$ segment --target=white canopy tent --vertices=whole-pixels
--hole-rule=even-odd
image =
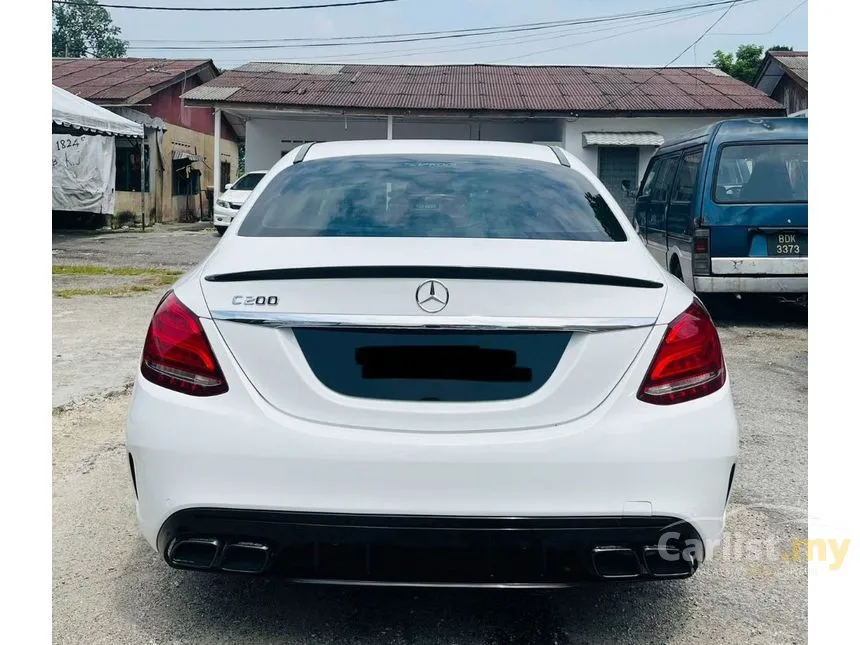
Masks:
[[[144,138],[144,129],[142,125],[118,115],[56,86],[52,86],[52,119],[54,124],[65,127],[101,135],[140,138]]]
[[[145,184],[144,144],[145,130],[143,125],[119,115],[56,86],[52,86],[53,179],[52,186],[54,211],[102,214],[113,214],[115,206],[116,137],[137,139],[140,143],[141,191],[141,224],[145,227],[144,193],[142,189]]]

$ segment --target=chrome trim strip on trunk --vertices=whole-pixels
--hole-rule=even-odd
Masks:
[[[637,328],[653,326],[657,319],[653,317],[578,318],[516,318],[469,316],[456,316],[385,315],[302,314],[220,310],[212,310],[212,320],[236,322],[276,328],[373,328],[386,329],[496,331],[554,331],[591,332]]]

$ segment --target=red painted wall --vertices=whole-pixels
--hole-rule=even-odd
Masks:
[[[214,135],[214,121],[213,112],[211,108],[185,106],[181,98],[182,94],[202,84],[197,76],[182,82],[177,83],[150,97],[146,102],[152,104],[148,107],[141,107],[149,116],[161,118],[165,123],[179,126],[210,135]],[[237,141],[237,137],[227,121],[222,118],[222,139]]]

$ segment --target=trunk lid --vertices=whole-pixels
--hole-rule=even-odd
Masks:
[[[212,318],[238,364],[261,396],[277,410],[309,421],[391,431],[452,432],[519,429],[549,425],[582,417],[599,405],[619,382],[646,340],[665,298],[664,276],[639,243],[613,243],[469,239],[387,238],[237,238],[216,250],[203,267],[201,286]]]

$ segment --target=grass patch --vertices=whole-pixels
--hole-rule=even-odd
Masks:
[[[125,276],[168,276],[174,279],[182,275],[181,271],[157,268],[119,267],[108,267],[92,265],[52,265],[52,275],[102,275]]]
[[[111,287],[87,289],[79,289],[78,288],[53,290],[53,296],[61,298],[70,298],[78,296],[96,296],[125,297],[152,291],[161,285],[148,284],[146,285],[131,285],[119,287]]]
[[[134,277],[140,278],[139,283],[105,287],[83,288],[69,288],[55,289],[52,295],[62,298],[70,298],[78,296],[97,296],[124,297],[156,290],[173,284],[183,272],[177,270],[154,268],[120,267],[107,267],[92,265],[52,265],[52,274],[60,276],[111,276]]]

